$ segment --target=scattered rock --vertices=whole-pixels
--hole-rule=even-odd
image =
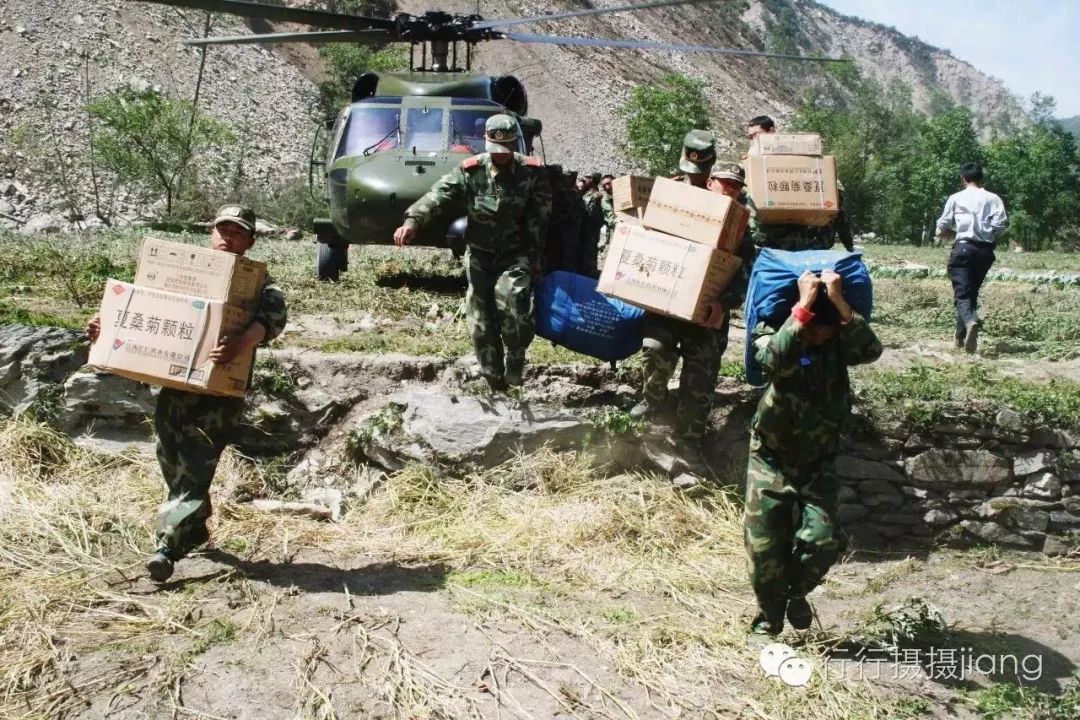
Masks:
[[[52,234],[59,233],[66,224],[63,219],[55,215],[44,213],[40,213],[31,216],[22,227],[20,232],[23,234]]]
[[[257,499],[246,504],[256,510],[262,512],[301,516],[308,517],[319,520],[334,520],[333,511],[329,508],[318,504],[265,499]]]
[[[1074,554],[1080,554],[1080,539],[1067,539],[1048,535],[1042,549],[1043,554],[1050,557],[1062,557]]]
[[[341,491],[331,488],[308,488],[301,493],[301,500],[305,503],[315,505],[329,509],[331,514],[330,519],[335,522],[339,521],[341,516],[342,498],[343,497]]]

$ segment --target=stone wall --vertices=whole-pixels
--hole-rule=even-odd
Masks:
[[[856,541],[871,544],[918,544],[936,541],[959,545],[983,542],[1060,554],[1080,544],[1080,454],[1075,436],[1066,431],[1031,424],[1019,413],[1004,408],[991,417],[971,416],[914,432],[900,425],[873,428],[868,422],[861,423],[863,432],[845,442],[843,453],[837,458],[837,472],[842,482],[840,517]]]

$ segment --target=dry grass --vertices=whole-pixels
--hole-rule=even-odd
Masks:
[[[318,548],[334,556],[444,563],[454,571],[445,592],[452,606],[474,617],[481,629],[490,619],[511,623],[546,644],[553,632],[580,641],[603,657],[623,680],[646,690],[658,717],[714,717],[803,718],[809,705],[820,718],[887,717],[887,705],[868,686],[824,680],[797,691],[758,677],[755,652],[746,647],[744,629],[750,614],[737,502],[723,490],[691,502],[654,477],[603,477],[580,457],[541,452],[476,476],[459,479],[439,477],[418,466],[393,476],[382,491],[336,526],[260,514],[220,501],[213,534],[218,547],[236,547],[247,559],[286,563],[302,548]],[[183,705],[183,685],[199,655],[217,644],[262,642],[282,629],[275,626],[275,610],[284,593],[229,572],[162,593],[141,577],[141,562],[152,545],[152,521],[161,490],[152,465],[140,457],[103,455],[79,448],[45,427],[21,420],[0,424],[0,477],[12,484],[13,500],[0,516],[0,717],[21,719],[95,716],[141,697],[166,716],[193,716]],[[374,697],[403,717],[428,718],[478,716],[467,690],[436,674],[397,638],[394,617],[344,613],[335,631],[352,633],[352,676],[367,678]],[[491,657],[489,692],[500,693],[499,677],[524,678],[552,696],[569,717],[639,718],[573,657],[538,664],[504,648]],[[325,684],[326,649],[317,633],[294,663],[295,717],[340,718]],[[253,470],[237,456],[228,456],[217,479],[221,485],[251,483]],[[574,688],[553,685],[543,677],[558,668],[580,679]],[[499,700],[513,707],[512,693]]]

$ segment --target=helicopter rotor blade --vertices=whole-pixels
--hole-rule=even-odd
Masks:
[[[648,49],[675,52],[698,52],[751,57],[762,57],[782,59],[821,62],[851,62],[846,58],[835,58],[763,52],[733,48],[666,43],[650,41],[608,39],[506,32],[501,34],[505,39],[525,43],[536,43],[575,46],[604,47],[634,49]]]
[[[264,4],[247,0],[127,0],[131,2],[150,3],[252,17],[278,22],[289,22],[343,30],[394,29],[395,24],[392,19],[378,18]]]
[[[359,31],[335,30],[333,31],[319,31],[253,34],[236,36],[222,36],[184,40],[183,44],[190,46],[200,46],[246,44],[260,44],[298,42],[313,44],[320,44],[330,42],[352,42],[362,44],[388,43],[393,36],[382,30]]]
[[[526,17],[478,22],[471,27],[478,29],[494,29],[540,21],[547,21],[628,11],[632,11],[705,2],[713,2],[717,0],[655,0],[651,2],[639,3],[607,8],[596,8]]]

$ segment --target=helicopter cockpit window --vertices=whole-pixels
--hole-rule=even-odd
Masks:
[[[456,152],[467,152],[476,154],[485,152],[485,125],[488,118],[498,112],[497,107],[490,110],[484,109],[464,109],[451,111],[451,129],[450,150]]]
[[[407,110],[404,145],[408,150],[414,148],[418,152],[437,152],[445,149],[445,143],[443,129],[443,110],[439,108],[411,108]]]
[[[354,107],[349,113],[336,156],[368,154],[385,151],[397,147],[400,136],[399,124],[400,120],[400,109],[384,107]]]

